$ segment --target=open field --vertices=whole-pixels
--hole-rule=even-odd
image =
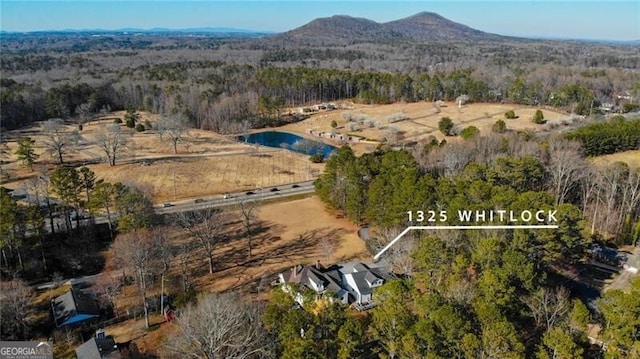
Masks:
[[[632,168],[636,168],[640,167],[640,150],[633,150],[613,154],[600,156],[593,158],[593,162],[598,165],[608,165],[617,162],[624,162],[628,164]]]
[[[104,163],[100,149],[91,142],[101,126],[111,124],[112,120],[98,120],[83,126],[82,137],[76,150],[64,158],[67,163],[84,163],[96,173],[97,177],[110,182],[118,181],[139,187],[152,196],[155,202],[191,198],[310,180],[316,178],[323,168],[323,164],[312,164],[307,156],[280,149],[244,144],[209,131],[189,130],[184,139],[178,145],[178,153],[174,154],[166,135],[162,142],[154,131],[131,132],[129,139],[130,149],[111,167]],[[50,171],[56,166],[42,144],[45,138],[38,128],[10,132],[8,145],[11,158],[3,168],[10,172],[11,177],[3,186],[13,189],[28,187],[29,179]],[[35,148],[40,158],[33,171],[24,168],[16,161],[14,153],[17,147],[17,139],[22,136],[29,136],[36,141]],[[154,117],[143,113],[142,121],[149,120],[153,123]],[[122,117],[124,113],[115,113],[107,117]],[[69,125],[67,130],[72,131],[73,126]]]
[[[354,134],[368,139],[380,141],[384,138],[390,127],[394,127],[404,139],[417,141],[432,135],[441,141],[445,136],[438,130],[438,123],[442,117],[450,117],[459,130],[472,125],[477,127],[482,135],[490,133],[492,125],[500,118],[506,122],[508,130],[521,130],[542,131],[548,129],[547,125],[536,125],[531,120],[538,108],[507,104],[495,104],[475,103],[463,105],[459,110],[455,103],[449,102],[438,111],[431,102],[417,102],[415,103],[397,103],[386,105],[378,105],[342,104],[341,109],[330,111],[322,111],[301,122],[287,125],[282,128],[290,131],[303,133],[310,129],[317,131],[331,132],[331,122],[335,120],[338,125],[336,132]],[[381,122],[382,128],[368,127],[359,124],[360,130],[356,131],[350,131],[345,127],[349,121],[342,116],[347,113],[375,122]],[[550,123],[560,124],[563,120],[567,119],[569,115],[549,109],[541,108],[545,119]],[[403,113],[408,119],[392,123],[389,122],[389,118]],[[504,113],[510,110],[514,110],[518,118],[509,120],[504,118]],[[358,145],[355,147],[376,147],[372,144],[367,145]]]

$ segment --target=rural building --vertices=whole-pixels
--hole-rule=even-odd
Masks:
[[[91,320],[99,318],[99,310],[96,302],[92,296],[72,287],[71,290],[60,296],[52,299],[51,304],[56,327],[60,328],[60,327],[78,324]]]
[[[79,359],[100,359],[104,358],[113,359],[118,359],[122,358],[117,345],[112,337],[93,337],[75,349],[76,357]]]
[[[373,288],[379,287],[393,276],[382,267],[375,267],[359,262],[351,262],[336,264],[329,267],[323,267],[318,260],[315,266],[307,265],[297,265],[279,274],[279,283],[285,291],[289,292],[288,283],[292,283],[312,290],[316,295],[317,300],[329,293],[337,298],[343,304],[351,304],[359,310],[369,309],[375,306],[373,298]],[[299,292],[293,296],[298,303],[303,304],[304,298]]]
[[[104,329],[100,329],[96,331],[96,335],[75,349],[76,357],[79,359],[100,359],[104,358],[113,359],[130,358],[139,357],[139,353],[135,344],[131,341],[123,343],[116,343],[113,337],[105,335]]]

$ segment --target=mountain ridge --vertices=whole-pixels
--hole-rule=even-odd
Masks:
[[[282,41],[327,42],[334,41],[338,43],[375,42],[394,40],[398,41],[417,41],[421,42],[432,41],[498,41],[514,37],[487,33],[453,21],[433,12],[421,12],[401,19],[380,23],[364,18],[358,18],[345,15],[336,15],[329,17],[317,18],[297,28],[275,35],[272,39]]]

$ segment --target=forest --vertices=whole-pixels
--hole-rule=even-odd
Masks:
[[[277,109],[328,101],[347,99],[365,103],[379,103],[451,100],[465,94],[471,102],[489,102],[547,106],[581,115],[599,114],[601,104],[613,104],[617,111],[632,111],[640,90],[638,71],[640,55],[633,46],[582,43],[514,40],[507,42],[480,42],[471,47],[463,43],[357,43],[345,47],[317,46],[294,42],[284,45],[268,37],[262,38],[187,37],[168,34],[147,35],[143,38],[112,34],[95,38],[88,34],[63,35],[42,33],[21,37],[13,34],[3,41],[1,97],[3,128],[12,129],[50,118],[77,118],[84,122],[101,111],[131,109],[161,113],[171,111],[185,113],[193,127],[224,133],[238,133],[244,121],[260,128],[282,114]],[[60,52],[71,50],[73,54],[68,56]]]
[[[617,245],[637,244],[640,234],[640,171],[618,163],[598,168],[585,161],[580,144],[559,137],[525,140],[515,137],[477,138],[462,144],[432,144],[415,152],[381,150],[357,157],[347,145],[328,161],[326,171],[316,183],[317,193],[331,209],[342,213],[357,223],[367,223],[379,233],[367,243],[374,254],[406,226],[419,223],[407,216],[407,211],[445,209],[451,214],[460,209],[485,210],[505,208],[522,210],[555,208],[558,212],[559,230],[446,231],[414,233],[388,255],[389,264],[408,278],[385,284],[378,294],[382,304],[365,317],[333,314],[343,324],[335,324],[334,336],[319,344],[286,341],[283,345],[283,357],[300,357],[321,349],[328,357],[364,357],[361,350],[371,344],[381,357],[398,358],[428,357],[437,358],[519,357],[553,358],[600,357],[586,339],[587,323],[603,323],[604,337],[614,349],[605,353],[606,358],[625,358],[640,355],[638,317],[638,278],[629,294],[610,289],[597,302],[598,312],[586,307],[590,300],[583,292],[581,280],[570,274],[573,270],[584,272],[584,258],[591,246],[614,234]],[[301,314],[290,310],[278,298],[267,311],[270,321],[284,314],[286,326],[278,325],[278,336],[291,336],[288,321]],[[311,315],[307,325],[314,330],[321,330]],[[361,339],[355,344],[344,339],[350,334]],[[596,193],[611,200],[606,204],[596,199]],[[591,232],[585,231],[586,223],[594,221]],[[454,217],[442,224],[458,224]]]

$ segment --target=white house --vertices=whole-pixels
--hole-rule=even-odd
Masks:
[[[294,283],[312,290],[316,293],[316,299],[322,298],[329,293],[336,297],[344,304],[353,304],[359,309],[366,309],[374,306],[373,295],[373,288],[379,287],[392,276],[383,267],[373,267],[364,263],[354,262],[341,263],[326,267],[322,266],[318,261],[315,266],[305,265],[297,265],[286,271],[279,274],[279,282],[287,293],[291,291],[287,283]],[[302,305],[304,301],[303,295],[296,293],[293,298]]]

